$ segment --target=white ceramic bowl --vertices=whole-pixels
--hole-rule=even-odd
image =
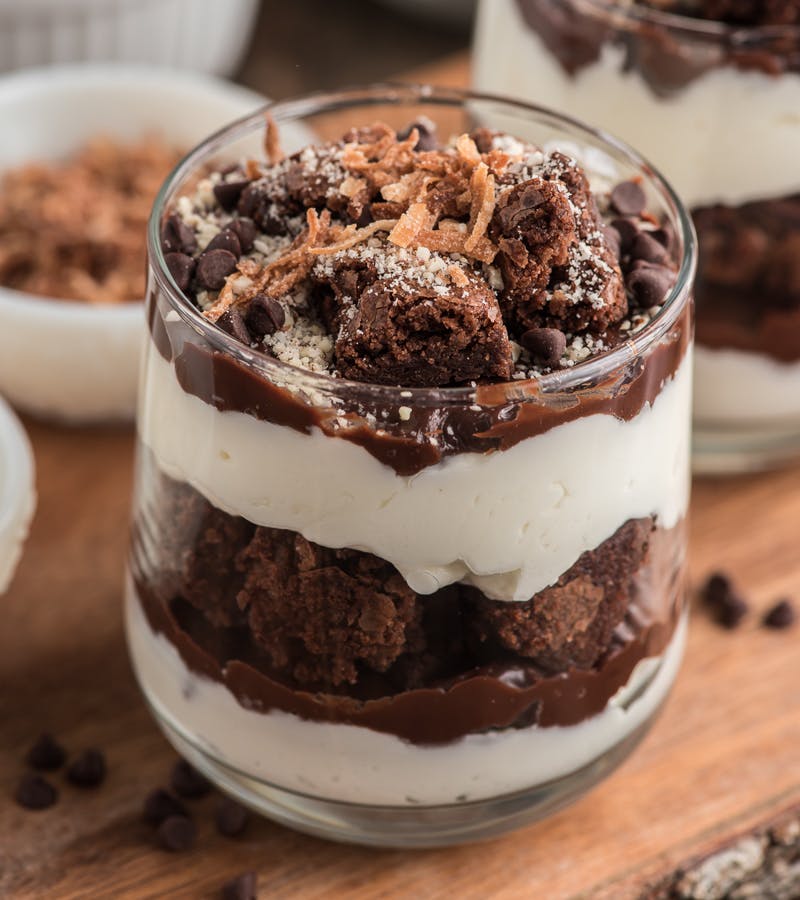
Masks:
[[[0,596],[8,588],[16,568],[35,508],[34,461],[28,438],[19,421],[8,406],[0,398]]]
[[[0,69],[8,70],[35,65],[109,61],[172,66],[220,75],[230,75],[235,71],[248,45],[258,8],[258,0],[0,0]]]
[[[190,148],[224,124],[257,108],[265,100],[249,90],[203,75],[161,69],[97,64],[38,69],[0,78],[0,121],[14,124],[4,129],[0,149],[0,171],[34,159],[59,159],[78,149],[89,138],[101,132],[121,139],[133,139],[147,132],[159,132],[171,143]],[[72,422],[89,422],[131,418],[134,412],[140,338],[142,333],[142,303],[102,306],[59,300],[52,300],[0,287],[0,392],[20,408],[37,415]]]

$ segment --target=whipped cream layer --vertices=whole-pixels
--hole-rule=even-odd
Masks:
[[[610,701],[602,712],[574,726],[507,730],[468,735],[455,743],[439,747],[418,746],[386,734],[351,725],[311,722],[283,712],[260,713],[243,708],[223,685],[189,671],[170,641],[152,631],[129,582],[126,601],[127,633],[131,655],[142,688],[158,714],[171,723],[178,723],[189,741],[220,762],[276,786],[325,799],[366,804],[401,806],[431,805],[480,800],[522,790],[569,774],[594,761],[645,724],[663,702],[676,676],[685,643],[685,616],[662,657],[641,660],[627,683]]]
[[[800,182],[800,73],[787,73],[775,78],[760,71],[747,71],[732,65],[712,68],[669,97],[657,97],[635,69],[628,70],[624,49],[606,42],[597,61],[569,75],[536,32],[525,23],[516,0],[483,0],[475,33],[474,84],[479,90],[515,96],[554,108],[594,124],[624,139],[664,172],[688,207],[720,202],[734,204],[798,192]]]
[[[765,355],[733,349],[714,349],[696,345],[695,352],[694,394],[694,420],[702,425],[741,426],[746,424],[780,426],[782,420],[796,432],[797,423],[800,418],[800,362],[788,363],[777,361]]]
[[[219,509],[258,525],[295,530],[311,541],[330,548],[346,547],[369,552],[392,563],[416,592],[427,595],[456,580],[471,583],[495,600],[524,601],[554,582],[586,551],[596,548],[628,520],[654,515],[662,528],[672,528],[684,515],[688,504],[689,410],[691,391],[691,356],[689,352],[654,401],[627,422],[605,414],[586,415],[524,440],[507,450],[484,454],[462,452],[411,476],[401,476],[361,447],[313,428],[310,435],[232,411],[223,412],[182,390],[173,368],[150,342],[146,355],[139,421],[139,435],[167,476],[188,483]]]

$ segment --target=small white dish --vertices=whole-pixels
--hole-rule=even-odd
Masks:
[[[0,596],[6,591],[13,577],[32,518],[36,501],[34,475],[34,459],[28,438],[21,424],[7,404],[0,398]]]
[[[166,65],[221,75],[230,75],[235,71],[249,43],[258,10],[258,0],[0,0],[0,68],[9,70],[36,65],[109,61]]]
[[[256,93],[209,76],[150,67],[91,64],[32,70],[0,78],[0,121],[11,123],[0,143],[0,171],[34,160],[58,160],[73,153],[98,133],[125,140],[156,132],[170,143],[190,149],[218,128],[256,109],[267,101]],[[131,419],[134,414],[139,350],[143,326],[143,304],[135,303],[104,306],[44,298],[0,286],[0,393],[21,409],[42,417],[76,423]]]

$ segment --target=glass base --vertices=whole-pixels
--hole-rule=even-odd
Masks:
[[[692,438],[692,470],[697,475],[722,475],[760,472],[784,467],[800,460],[800,423],[782,427],[775,427],[767,423],[729,426],[695,422]]]
[[[480,801],[426,807],[365,805],[319,799],[278,787],[240,772],[214,757],[187,736],[179,727],[168,722],[161,711],[150,705],[164,734],[177,751],[222,790],[258,813],[290,828],[321,838],[347,843],[388,848],[433,848],[493,838],[546,817],[579,798],[618,767],[641,741],[657,715],[657,711],[637,729],[595,761],[571,774],[524,791]]]

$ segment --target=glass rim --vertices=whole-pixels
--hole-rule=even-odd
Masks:
[[[324,393],[348,392],[386,401],[423,402],[426,398],[439,402],[473,402],[478,388],[508,389],[513,395],[562,393],[597,383],[639,358],[667,335],[689,302],[697,264],[697,241],[691,217],[670,183],[629,145],[605,132],[546,107],[495,94],[421,84],[398,84],[387,82],[362,87],[316,92],[285,100],[271,102],[223,127],[188,152],[169,174],[156,197],[148,222],[147,237],[148,269],[160,291],[183,322],[216,348],[250,368],[257,366],[261,373],[278,381],[282,379]],[[160,241],[161,219],[179,184],[211,156],[263,126],[267,111],[278,125],[313,115],[342,111],[358,106],[429,104],[464,108],[470,101],[496,104],[527,115],[531,119],[561,127],[590,139],[595,147],[605,145],[625,157],[650,182],[674,218],[681,257],[675,281],[658,313],[641,330],[607,351],[569,367],[531,378],[489,382],[479,385],[419,387],[362,382],[318,372],[283,362],[262,349],[247,347],[206,319],[179,289],[166,265]]]
[[[607,15],[609,24],[618,23],[629,27],[635,23],[658,25],[670,31],[681,32],[710,40],[715,39],[731,45],[751,46],[761,41],[770,41],[789,36],[800,40],[800,25],[739,25],[696,17],[676,12],[670,12],[651,7],[642,6],[634,2],[625,4],[617,0],[568,0],[572,5],[595,9]]]

